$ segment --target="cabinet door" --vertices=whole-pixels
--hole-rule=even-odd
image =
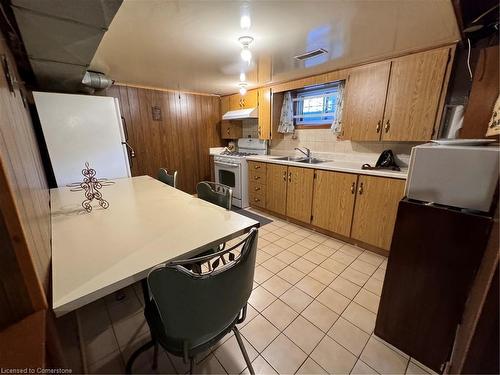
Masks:
[[[394,60],[392,64],[384,116],[384,127],[381,140],[392,141],[422,141],[431,140],[433,133],[448,61],[449,49],[441,49],[408,56]]]
[[[243,96],[241,96],[242,101],[241,102],[241,108],[256,108],[258,105],[258,90],[250,90]]]
[[[378,247],[384,249],[389,250],[390,248],[398,204],[404,195],[405,180],[371,176],[359,176],[357,194],[351,233],[351,237],[361,241]]]
[[[226,112],[230,111],[230,96],[225,96],[221,97],[221,118]]]
[[[346,86],[344,105],[342,118],[343,134],[346,139],[358,141],[379,141],[381,133],[383,117],[391,64],[390,62],[385,62],[353,70],[349,75]]]
[[[288,167],[288,175],[286,213],[288,217],[293,218],[300,221],[309,223],[311,218],[312,198],[313,188],[314,170],[309,168],[293,167]]]
[[[230,110],[237,110],[241,109],[241,101],[242,99],[240,95],[238,94],[234,94],[229,97],[230,106]]]
[[[266,189],[266,208],[271,211],[284,215],[286,214],[287,188],[287,177],[288,167],[283,165],[273,164],[269,163],[267,166]]]
[[[350,233],[353,213],[358,175],[352,174],[317,170],[314,182],[314,189],[312,213],[312,224],[321,228],[349,237]]]
[[[237,139],[242,137],[242,124],[237,121],[233,121],[223,120],[221,123],[221,138],[224,139]]]
[[[265,140],[269,140],[271,137],[271,88],[265,88],[263,89],[259,89],[258,100],[259,101],[258,106],[259,117],[258,122],[258,127],[259,139]]]

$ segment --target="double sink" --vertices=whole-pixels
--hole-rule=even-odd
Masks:
[[[330,160],[324,160],[312,157],[280,157],[278,158],[274,158],[274,160],[278,160],[287,161],[297,162],[307,164],[318,164],[332,161]]]

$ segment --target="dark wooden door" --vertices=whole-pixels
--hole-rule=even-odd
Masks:
[[[400,202],[375,329],[375,334],[427,366],[439,372],[443,364],[449,359],[457,327],[460,321],[469,290],[485,249],[492,222],[491,218],[404,200]]]

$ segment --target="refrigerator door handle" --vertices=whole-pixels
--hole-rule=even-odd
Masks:
[[[122,117],[121,115],[122,124],[123,122],[123,127],[125,142],[128,142],[129,138],[128,136],[128,132],[126,120],[123,115]]]
[[[133,161],[132,158],[136,157],[135,156],[135,152],[134,150],[127,141],[123,141],[120,143],[126,147],[126,151],[128,156],[130,167],[131,169],[133,165]]]

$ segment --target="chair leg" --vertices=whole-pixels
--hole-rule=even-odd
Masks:
[[[158,358],[159,346],[158,341],[154,341],[153,354],[153,358],[152,369],[155,370],[157,369],[158,365]]]
[[[239,331],[237,327],[235,326],[234,325],[233,329],[236,339],[243,355],[248,368],[251,375],[255,375],[255,373],[249,357],[243,342]]]
[[[190,360],[190,367],[189,374],[193,375],[192,374],[194,373],[195,362],[194,357],[191,357]]]
[[[134,352],[132,354],[127,362],[126,367],[126,374],[131,374],[132,372],[132,366],[134,362],[141,353],[147,350],[154,345],[154,341],[149,341]]]

